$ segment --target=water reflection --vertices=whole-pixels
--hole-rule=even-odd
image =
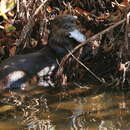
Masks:
[[[26,92],[12,92],[4,94],[0,101],[1,102],[0,113],[0,127],[3,130],[11,129],[34,130],[118,130],[116,129],[123,130],[130,130],[130,96],[129,91],[125,92],[117,90],[113,90],[109,89],[106,90],[96,86],[92,86],[90,87],[81,88],[75,87],[69,87],[71,88],[57,90],[53,89],[49,90],[50,89],[33,89]],[[10,110],[9,108],[14,108]]]

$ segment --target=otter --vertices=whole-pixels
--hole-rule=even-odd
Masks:
[[[32,78],[32,77],[37,76],[39,77],[38,85],[41,86],[53,86],[54,84],[52,80],[51,79],[58,67],[58,62],[60,62],[63,57],[67,52],[67,49],[71,50],[72,49],[79,43],[84,41],[85,43],[86,39],[85,35],[81,33],[77,27],[76,20],[77,22],[77,18],[76,16],[68,15],[63,15],[61,16],[56,16],[53,21],[52,19],[50,33],[48,37],[48,44],[46,45],[40,50],[36,52],[22,55],[18,55],[10,57],[3,61],[0,65],[0,88],[4,89],[7,88],[24,88],[25,85],[26,87],[26,82]]]

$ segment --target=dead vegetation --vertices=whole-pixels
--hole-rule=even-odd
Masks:
[[[129,0],[71,0],[62,0],[64,1],[56,0],[1,0],[0,3],[1,6],[0,11],[0,57],[1,61],[6,58],[13,55],[27,53],[32,52],[38,50],[44,46],[47,42],[48,34],[49,34],[50,20],[54,19],[56,15],[69,14],[78,16],[78,22],[81,26],[80,27],[81,30],[86,36],[88,38],[85,43],[81,43],[72,50],[68,50],[68,54],[63,58],[58,69],[57,76],[60,80],[63,85],[67,85],[67,81],[78,81],[78,83],[85,81],[97,81],[108,86],[115,85],[120,86],[129,85],[130,80],[129,77],[130,73],[129,66],[130,62],[129,61],[129,41],[130,37],[128,37],[130,32],[129,19],[129,15],[130,5]],[[84,51],[87,45],[88,50]]]

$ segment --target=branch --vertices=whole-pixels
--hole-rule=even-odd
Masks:
[[[108,32],[114,28],[118,26],[126,21],[126,18],[122,19],[124,20],[121,20],[118,22],[114,24],[102,31],[89,38],[84,42],[76,46],[71,52],[72,54],[78,50],[78,49],[87,44],[88,44],[88,42],[93,40],[102,35]],[[63,71],[63,67],[65,63],[67,60],[71,55],[69,52],[68,54],[66,54],[60,63],[59,68],[57,72],[57,75],[61,75]]]

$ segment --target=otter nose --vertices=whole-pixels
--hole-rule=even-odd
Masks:
[[[74,39],[79,42],[85,42],[86,40],[86,36],[79,31],[78,29],[74,29],[74,30],[68,33],[70,34],[69,37]]]

